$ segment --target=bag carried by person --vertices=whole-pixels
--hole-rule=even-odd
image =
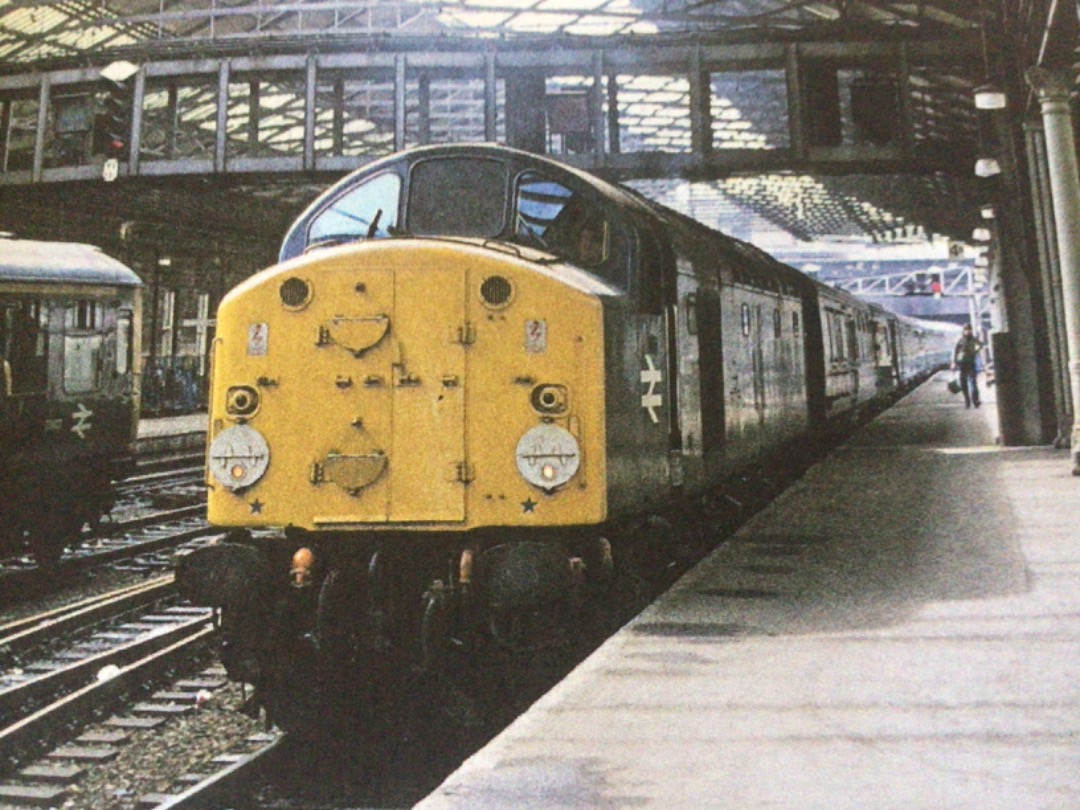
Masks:
[[[961,386],[958,376],[948,382],[947,386],[950,393],[954,394],[958,394],[962,391]]]

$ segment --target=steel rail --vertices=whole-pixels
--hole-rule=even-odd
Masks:
[[[90,683],[63,698],[0,730],[0,761],[21,762],[35,755],[39,748],[51,742],[54,735],[65,727],[89,716],[93,710],[105,705],[136,686],[161,676],[164,672],[189,655],[196,645],[207,639],[216,630],[212,627],[198,627],[185,638],[121,668],[116,676],[107,680]]]
[[[171,574],[153,580],[122,588],[68,605],[9,622],[0,626],[0,656],[13,654],[40,644],[45,640],[86,627],[103,619],[119,615],[130,609],[152,603],[175,593],[174,578]]]
[[[162,630],[145,632],[129,641],[50,671],[0,690],[0,716],[11,717],[25,705],[47,698],[51,694],[83,684],[108,665],[126,666],[200,630],[212,619],[212,612],[208,608],[203,614],[179,618],[175,625],[162,625]]]
[[[207,777],[183,792],[157,805],[156,810],[196,810],[200,808],[224,806],[225,802],[236,797],[262,770],[274,768],[283,753],[286,736],[283,732],[277,738],[258,750],[246,755],[218,772]]]

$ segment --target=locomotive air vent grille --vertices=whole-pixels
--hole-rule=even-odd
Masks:
[[[282,303],[288,309],[300,309],[304,307],[310,302],[312,294],[311,285],[304,279],[292,277],[282,283],[279,292]]]
[[[480,289],[481,296],[485,305],[494,308],[504,307],[510,302],[513,292],[513,288],[510,281],[503,276],[493,275],[484,280]]]

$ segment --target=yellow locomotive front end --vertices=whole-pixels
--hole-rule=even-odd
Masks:
[[[220,305],[213,355],[208,472],[210,522],[223,526],[283,526],[347,536],[357,531],[465,531],[491,527],[532,527],[595,524],[605,520],[604,383],[601,302],[589,290],[519,256],[475,244],[430,240],[383,240],[318,251],[259,274],[235,289]]]

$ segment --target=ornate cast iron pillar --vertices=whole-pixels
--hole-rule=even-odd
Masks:
[[[1026,78],[1037,94],[1041,105],[1046,142],[1051,195],[1053,200],[1055,227],[1060,255],[1062,294],[1066,327],[1071,391],[1074,410],[1071,445],[1072,473],[1080,476],[1080,408],[1076,407],[1080,400],[1080,186],[1074,133],[1070,115],[1069,80],[1065,72],[1036,67],[1027,71]]]

